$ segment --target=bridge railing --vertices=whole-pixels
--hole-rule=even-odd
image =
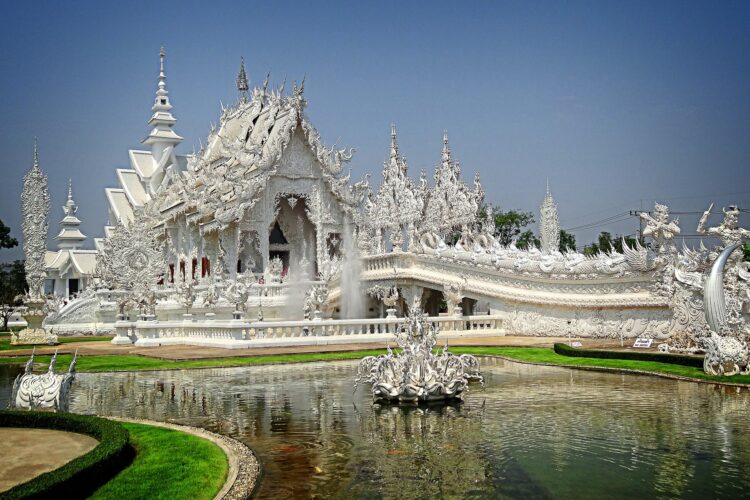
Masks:
[[[343,320],[339,319],[288,321],[262,321],[195,319],[189,318],[180,321],[139,320],[135,321],[119,321],[115,323],[117,336],[112,343],[126,343],[126,339],[135,340],[138,345],[154,345],[178,340],[182,343],[189,343],[194,340],[229,341],[251,341],[265,339],[301,339],[311,337],[346,337],[351,341],[357,339],[363,342],[391,339],[401,325],[405,323],[406,318],[382,318]],[[445,316],[427,317],[425,321],[438,327],[443,336],[480,335],[502,335],[502,317],[494,315],[478,315],[457,317]]]

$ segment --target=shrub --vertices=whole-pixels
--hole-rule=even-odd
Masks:
[[[701,357],[676,354],[671,354],[645,351],[641,352],[625,351],[614,351],[582,349],[573,348],[566,344],[562,343],[554,343],[554,351],[558,354],[566,356],[577,357],[630,360],[659,362],[687,366],[703,368],[703,358]]]
[[[52,471],[40,475],[29,481],[0,494],[0,499],[39,498],[86,498],[130,463],[134,456],[134,450],[130,445],[128,432],[120,423],[95,417],[64,413],[0,411],[0,427],[22,427],[51,429],[86,434],[98,440],[99,444],[91,451]],[[55,446],[55,442],[48,445]]]

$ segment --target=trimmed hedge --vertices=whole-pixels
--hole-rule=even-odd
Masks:
[[[554,343],[554,350],[556,353],[564,356],[607,359],[635,360],[640,361],[650,361],[702,368],[703,366],[703,357],[692,356],[645,351],[641,352],[596,350],[573,348],[566,344],[562,343]]]
[[[89,452],[52,471],[40,475],[29,481],[0,494],[0,499],[41,498],[86,498],[132,462],[135,452],[129,441],[129,433],[120,423],[95,417],[65,413],[31,412],[23,411],[0,411],[0,427],[21,427],[51,429],[86,434],[98,440],[99,444]],[[57,446],[52,441],[48,446]]]

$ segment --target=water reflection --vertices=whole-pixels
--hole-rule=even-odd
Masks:
[[[249,444],[260,456],[264,469],[259,495],[264,498],[335,497],[435,498],[440,497],[578,498],[585,497],[741,497],[749,490],[750,480],[744,471],[750,470],[750,397],[748,391],[646,377],[608,374],[523,365],[492,359],[481,359],[487,390],[473,386],[462,405],[403,408],[373,405],[368,390],[351,391],[357,362],[344,362],[165,372],[80,374],[72,392],[71,411],[134,416],[197,425],[235,437]],[[8,397],[13,376],[0,374],[0,404]]]

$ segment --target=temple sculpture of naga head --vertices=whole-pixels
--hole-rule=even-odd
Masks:
[[[643,215],[646,239],[616,251],[587,255],[574,250],[560,251],[558,207],[548,186],[540,208],[540,245],[524,248],[500,239],[478,175],[468,184],[445,131],[436,133],[436,166],[431,180],[424,170],[416,180],[411,177],[393,125],[379,184],[371,187],[367,176],[356,182],[351,180],[354,150],[326,145],[306,116],[305,82],[272,88],[267,77],[259,87],[250,87],[243,60],[237,80],[238,98],[232,106],[222,106],[218,125],[213,125],[198,151],[182,155],[166,81],[165,56],[162,50],[156,92],[143,149],[128,151],[129,168],[117,169],[118,187],[105,189],[110,218],[90,257],[78,250],[85,236],[72,232],[77,248],[44,255],[37,245],[27,251],[27,266],[43,269],[57,280],[76,279],[76,284],[46,288],[62,298],[51,304],[43,327],[57,334],[118,332],[114,343],[162,344],[171,342],[229,346],[268,345],[317,336],[363,334],[390,336],[415,298],[442,333],[468,328],[495,334],[627,338],[651,336],[676,349],[691,349],[706,329],[701,329],[702,310],[694,289],[719,249],[677,247],[680,226],[664,204]],[[732,261],[726,279],[739,283],[733,308],[744,319],[747,272],[739,261]],[[747,236],[734,219],[715,228],[698,227],[724,244]],[[30,234],[46,233],[46,216],[29,222]],[[68,230],[75,225],[74,209],[66,208]],[[38,189],[44,175],[37,172],[28,187]]]

